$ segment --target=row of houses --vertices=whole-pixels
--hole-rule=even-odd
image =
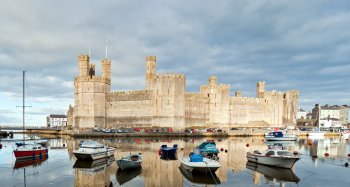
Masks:
[[[47,116],[47,127],[52,128],[59,128],[67,126],[67,116],[62,114],[49,114],[51,115]]]
[[[321,127],[328,128],[340,128],[340,127],[348,125],[349,121],[348,122],[349,114],[349,110],[350,106],[345,105],[339,106],[340,105],[335,105],[331,106],[327,104],[327,105],[320,106],[319,104],[316,104],[314,108],[313,108],[311,112],[308,112],[302,109],[299,109],[297,115],[297,119],[301,120],[308,119],[313,119],[317,121],[319,120],[319,123]]]

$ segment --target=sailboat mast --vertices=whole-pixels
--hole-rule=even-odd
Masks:
[[[25,129],[25,71],[23,71],[23,101],[22,105],[23,109],[23,144],[26,144],[24,143],[25,139],[24,131]]]

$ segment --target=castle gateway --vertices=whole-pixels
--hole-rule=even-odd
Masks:
[[[203,126],[217,128],[246,127],[281,127],[296,123],[296,115],[298,104],[298,98],[299,92],[295,90],[290,90],[285,93],[273,91],[265,91],[265,82],[258,82],[256,85],[256,98],[241,97],[241,93],[237,91],[234,96],[230,96],[230,84],[218,84],[217,77],[213,76],[209,77],[207,85],[201,85],[199,93],[189,93],[185,91],[186,83],[185,75],[181,74],[156,74],[156,57],[152,56],[146,57],[146,86],[145,90],[124,91],[111,91],[111,60],[107,59],[101,60],[102,72],[101,76],[95,76],[95,65],[90,63],[90,59],[88,55],[79,55],[78,62],[79,75],[75,77],[74,82],[75,106],[69,108],[68,115],[68,124],[76,128],[92,128],[96,127],[105,128],[138,127],[170,127],[177,130],[195,126]]]

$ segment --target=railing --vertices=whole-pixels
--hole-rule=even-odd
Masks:
[[[24,130],[47,130],[60,131],[63,129],[60,127],[52,127],[52,128],[41,126],[25,126]],[[0,130],[23,130],[23,126],[16,126],[4,125],[0,125]]]

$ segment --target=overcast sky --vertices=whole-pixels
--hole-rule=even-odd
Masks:
[[[27,70],[27,104],[33,106],[27,109],[27,121],[29,125],[44,125],[48,114],[66,114],[69,104],[74,104],[73,78],[78,74],[76,57],[80,54],[87,54],[90,42],[92,61],[96,66],[98,76],[101,72],[100,62],[105,56],[105,40],[108,39],[108,56],[112,61],[112,90],[140,90],[145,88],[145,56],[153,55],[157,56],[157,72],[162,73],[174,72],[186,74],[186,88],[188,92],[198,92],[200,85],[207,84],[209,75],[217,75],[220,83],[231,83],[231,96],[239,89],[245,97],[255,97],[255,86],[257,81],[266,81],[266,89],[283,91],[295,89],[300,91],[299,106],[309,111],[316,103],[335,105],[350,104],[350,2],[346,0],[299,0],[282,1],[256,0],[197,0],[193,1],[185,0],[138,1],[134,0],[123,1],[119,0],[64,0],[59,1],[37,0],[1,0],[0,8],[0,124],[22,124],[21,108],[16,108],[22,103],[22,70]]]

